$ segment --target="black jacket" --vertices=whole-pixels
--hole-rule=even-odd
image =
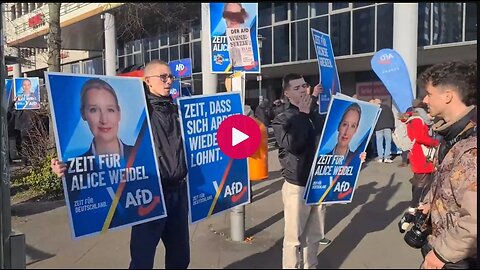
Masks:
[[[185,178],[187,173],[187,169],[184,151],[180,124],[178,110],[178,106],[174,104],[171,96],[166,97],[156,96],[146,92],[147,102],[152,130],[152,134],[154,141],[161,176],[162,186],[164,190],[175,189],[185,184]]]
[[[282,175],[289,183],[300,186],[305,186],[307,181],[308,177],[315,155],[317,146],[325,119],[325,115],[320,115],[317,109],[313,109],[310,114],[306,114],[299,111],[299,108],[287,102],[285,111],[276,116],[272,123],[276,140],[279,145],[279,160],[282,167]]]
[[[379,117],[376,125],[374,129],[376,131],[382,130],[388,128],[394,130],[395,128],[395,120],[393,112],[391,108],[383,104],[379,104],[382,110]]]

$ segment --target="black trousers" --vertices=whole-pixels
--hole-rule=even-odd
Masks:
[[[190,258],[189,233],[188,214],[188,202],[186,185],[184,184],[181,188],[174,190],[164,190],[165,201],[167,212],[167,217],[138,225],[132,227],[131,233],[130,248],[131,260],[129,269],[152,269],[157,246],[161,238],[165,248],[165,269],[185,269],[189,266]]]

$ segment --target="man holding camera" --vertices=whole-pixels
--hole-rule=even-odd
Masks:
[[[423,101],[427,104],[431,115],[442,119],[434,125],[434,130],[443,137],[438,152],[435,176],[430,190],[419,209],[431,217],[432,233],[427,237],[428,243],[422,247],[422,253],[424,260],[422,267],[426,269],[458,269],[475,268],[477,261],[477,131],[476,108],[473,104],[477,103],[476,97],[477,83],[477,62],[450,62],[433,66],[426,70],[419,78],[419,86],[425,89],[427,94]]]

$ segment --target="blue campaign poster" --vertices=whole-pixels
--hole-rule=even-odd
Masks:
[[[328,106],[330,102],[331,96],[337,93],[341,93],[340,83],[335,61],[333,49],[331,41],[330,36],[315,29],[311,28],[312,37],[315,45],[315,49],[317,57],[319,68],[319,81],[324,89],[323,93],[319,96],[320,108],[319,114],[326,114]]]
[[[258,3],[209,3],[210,23],[210,37],[211,41],[210,48],[211,53],[210,57],[212,62],[211,65],[211,73],[231,73],[235,72],[256,73],[260,73],[260,62],[258,42],[257,38],[258,26],[257,18],[258,10]],[[249,28],[254,63],[250,65],[232,67],[231,59],[228,48],[227,33],[227,28]]]
[[[18,110],[36,109],[40,109],[40,96],[39,77],[34,77],[26,78],[14,78],[14,93],[15,109]]]
[[[391,49],[383,49],[375,53],[371,60],[371,64],[372,68],[390,93],[393,101],[397,106],[400,112],[405,112],[411,105],[414,98],[413,95],[411,82],[406,65],[399,53]]]
[[[186,59],[182,59],[174,61],[169,62],[169,64],[172,74],[177,78],[183,78],[192,76],[192,63],[191,58],[184,58]]]
[[[220,151],[216,136],[218,128],[224,119],[233,115],[243,114],[243,106],[241,100],[240,93],[225,93],[212,95],[185,97],[177,99],[180,111],[181,124],[188,170],[188,192],[191,223],[196,222],[230,209],[235,206],[246,204],[250,202],[250,185],[247,159],[232,159]]]
[[[380,109],[378,105],[353,99],[337,93],[332,99],[327,115],[321,139],[317,149],[316,156],[312,165],[305,191],[304,197],[307,205],[319,204],[348,203],[352,200],[358,177],[361,166],[360,154],[365,151],[371,136],[379,115]]]
[[[67,164],[67,170],[63,180],[64,193],[69,214],[73,239],[103,233],[110,230],[134,225],[165,217],[166,211],[155,150],[153,143],[149,117],[142,82],[136,78],[111,76],[81,75],[52,72],[46,72],[45,75],[54,127],[58,158]]]

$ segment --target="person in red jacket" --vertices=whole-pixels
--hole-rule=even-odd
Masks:
[[[413,143],[413,145],[409,153],[409,158],[413,176],[410,180],[412,187],[412,198],[407,212],[402,219],[399,225],[402,232],[408,227],[409,223],[413,221],[416,209],[416,208],[421,200],[427,193],[430,187],[432,174],[435,170],[435,165],[431,157],[435,148],[440,143],[432,135],[429,131],[433,122],[432,118],[428,115],[426,105],[422,102],[414,107],[410,117],[406,120],[407,134]]]

